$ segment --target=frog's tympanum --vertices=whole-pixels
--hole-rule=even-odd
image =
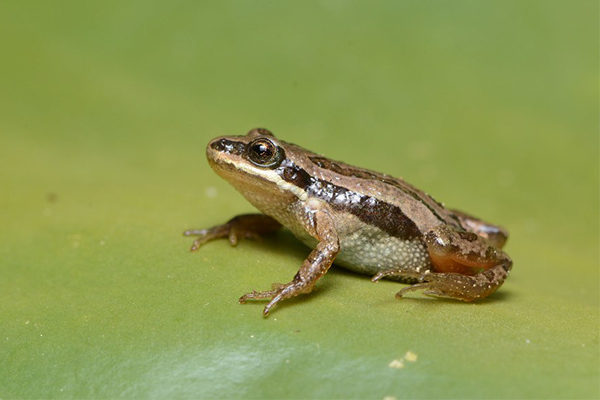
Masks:
[[[424,290],[425,294],[467,301],[481,299],[495,292],[503,283],[511,270],[512,260],[501,249],[509,236],[506,230],[459,211],[448,209],[427,194],[400,179],[332,160],[278,139],[266,129],[254,129],[244,136],[227,136],[214,139],[207,145],[207,158],[214,171],[229,182],[263,214],[239,215],[225,224],[208,229],[185,231],[186,236],[198,236],[192,247],[193,252],[209,240],[227,237],[233,246],[241,238],[251,238],[286,227],[312,250],[290,283],[274,284],[271,290],[247,293],[239,301],[270,299],[263,312],[266,316],[273,306],[285,299],[312,291],[316,283],[328,270],[333,262],[353,271],[373,275],[373,282],[385,277],[413,284],[397,292],[398,299],[409,291]]]

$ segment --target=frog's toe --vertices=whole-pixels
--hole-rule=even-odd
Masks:
[[[239,303],[242,304],[246,303],[247,300],[255,300],[270,299],[277,294],[278,290],[276,288],[275,290],[263,291],[254,291],[245,294],[239,298]]]
[[[233,228],[229,230],[228,235],[228,240],[231,246],[236,246],[238,242],[238,236],[236,230]]]
[[[208,230],[206,229],[191,229],[183,232],[183,235],[186,236],[191,236],[204,235],[206,234]]]
[[[422,281],[427,274],[420,273],[408,268],[392,268],[394,269],[389,269],[378,272],[375,276],[373,276],[371,280],[374,282],[376,282],[386,277],[391,276],[395,276],[405,280],[413,280]]]
[[[212,240],[222,238],[228,236],[232,245],[235,245],[237,242],[237,238],[235,238],[235,243],[232,240],[231,230],[229,224],[225,224],[207,229],[197,229],[187,230],[183,232],[183,236],[197,236],[197,238],[194,242],[190,250],[192,251],[196,251],[204,244]],[[235,236],[235,232],[233,235]]]
[[[377,282],[383,278],[390,275],[389,271],[381,271],[379,272],[371,278],[372,282]]]
[[[286,297],[283,293],[282,289],[285,285],[277,283],[272,284],[273,290],[265,291],[254,291],[247,293],[240,297],[239,302],[241,304],[245,304],[247,300],[257,300],[270,299],[270,302],[264,307],[263,312],[263,316],[268,316],[270,311],[273,306]]]
[[[401,299],[406,293],[419,290],[426,290],[425,294],[426,293],[431,291],[432,284],[428,282],[424,283],[419,283],[408,286],[402,289],[398,292],[395,294],[396,299]]]
[[[203,238],[199,238],[194,241],[193,244],[189,250],[193,252],[196,251],[205,243],[209,240],[205,237],[201,237]]]

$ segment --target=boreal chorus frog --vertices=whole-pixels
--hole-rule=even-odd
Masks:
[[[241,238],[250,238],[285,227],[312,250],[290,283],[274,284],[271,290],[247,292],[239,301],[263,299],[269,300],[262,314],[267,315],[273,306],[285,299],[312,291],[316,283],[328,270],[333,262],[353,271],[373,275],[372,281],[387,277],[413,284],[397,292],[398,299],[409,291],[424,290],[425,294],[468,301],[484,298],[495,292],[503,283],[511,270],[512,261],[502,249],[508,237],[507,231],[462,212],[446,208],[424,192],[397,178],[329,159],[278,139],[269,130],[258,128],[243,136],[225,136],[214,139],[207,145],[207,158],[214,171],[229,182],[263,214],[239,215],[225,224],[208,229],[185,231],[185,236],[198,236],[192,247],[193,252],[209,240],[227,237],[233,246]]]

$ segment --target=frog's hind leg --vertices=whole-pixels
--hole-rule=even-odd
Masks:
[[[382,271],[373,278],[374,282],[386,276],[397,275],[409,278],[417,278],[419,283],[405,288],[398,292],[396,297],[400,298],[407,292],[419,290],[424,290],[425,294],[456,299],[466,301],[471,301],[484,298],[495,292],[503,283],[507,277],[512,266],[512,261],[504,252],[494,247],[485,239],[471,232],[457,231],[446,226],[440,226],[429,232],[425,237],[425,241],[433,267],[429,273],[420,274],[401,268]]]
[[[509,274],[504,265],[499,265],[475,275],[471,276],[454,273],[432,273],[422,276],[422,283],[418,283],[404,288],[396,294],[396,298],[400,298],[408,292],[420,290],[424,290],[424,294],[455,299],[468,302],[484,298],[495,292],[503,283]]]

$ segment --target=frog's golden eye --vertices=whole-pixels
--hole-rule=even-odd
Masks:
[[[259,138],[249,143],[247,150],[247,158],[256,165],[263,167],[273,168],[280,164],[283,159],[283,150],[278,146],[274,144],[271,140],[264,138]]]

